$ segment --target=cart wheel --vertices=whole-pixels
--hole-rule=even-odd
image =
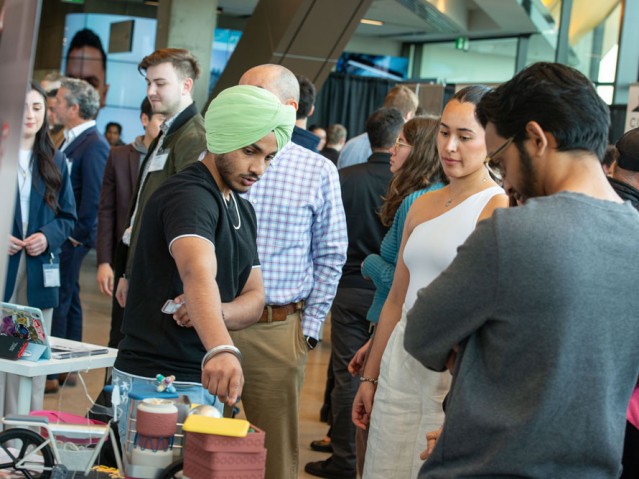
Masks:
[[[0,464],[0,470],[7,469],[12,469],[29,479],[38,478],[48,478],[55,463],[53,453],[49,445],[34,453],[33,451],[46,440],[38,434],[28,429],[14,428],[0,433],[0,454],[2,457]],[[26,457],[26,462],[20,466],[15,465]],[[5,462],[8,457],[9,461]]]
[[[183,467],[183,459],[178,459],[164,469],[161,473],[156,479],[182,479],[183,477],[182,473]]]

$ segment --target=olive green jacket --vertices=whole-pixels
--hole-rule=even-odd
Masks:
[[[171,125],[163,141],[163,151],[169,153],[163,169],[156,171],[148,172],[143,185],[139,185],[142,179],[141,174],[135,191],[139,191],[139,204],[132,230],[125,271],[128,277],[131,273],[137,240],[145,205],[151,196],[165,180],[197,161],[201,153],[206,150],[206,142],[204,120],[197,110],[194,102],[180,113]],[[142,163],[140,171],[144,171],[145,166],[149,160],[160,139],[160,134],[149,147],[147,155]],[[137,197],[133,195],[129,208],[129,224],[135,208]]]

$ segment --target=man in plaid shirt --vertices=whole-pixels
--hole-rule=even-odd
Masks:
[[[259,322],[241,331],[232,332],[232,339],[244,356],[245,385],[242,400],[247,419],[266,432],[267,463],[266,479],[295,479],[298,471],[298,410],[308,350],[313,349],[317,343],[322,324],[331,306],[346,258],[348,240],[338,174],[335,166],[324,157],[293,143],[288,143],[278,154],[261,180],[252,187],[246,195],[253,205],[258,219],[257,241],[266,295],[266,306]],[[259,86],[273,92],[283,103],[299,107],[299,83],[293,73],[280,65],[261,65],[248,70],[238,84]]]

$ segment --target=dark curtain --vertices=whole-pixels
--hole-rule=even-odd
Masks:
[[[308,125],[316,124],[325,128],[334,123],[340,123],[348,129],[348,138],[351,138],[365,131],[365,124],[369,115],[377,109],[383,106],[385,96],[397,83],[397,81],[351,75],[343,73],[331,73],[317,96],[314,113],[308,120]]]
[[[609,144],[615,144],[624,133],[626,117],[627,105],[610,105],[611,122],[611,126],[609,134]]]

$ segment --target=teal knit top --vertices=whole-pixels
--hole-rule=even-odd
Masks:
[[[393,279],[405,221],[408,212],[411,206],[416,199],[427,192],[440,189],[445,185],[439,181],[426,188],[414,192],[405,197],[394,217],[392,225],[383,240],[380,247],[380,254],[374,254],[368,255],[362,265],[362,275],[371,279],[375,285],[376,291],[372,304],[367,314],[367,320],[377,324],[383,306],[390,291]]]

